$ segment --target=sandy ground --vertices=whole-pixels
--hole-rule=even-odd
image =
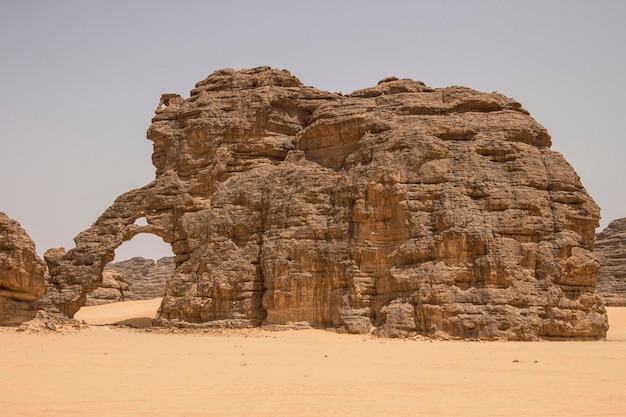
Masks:
[[[130,329],[99,325],[86,329],[44,333],[19,333],[12,329],[0,329],[0,415],[7,416],[331,416],[626,416],[626,308],[609,308],[611,329],[606,342],[478,342],[390,340],[355,335],[340,335],[320,330],[306,330],[275,332],[257,330],[201,333],[161,333],[145,329]],[[83,308],[76,316],[92,324],[100,324],[152,316],[158,304],[158,300]]]

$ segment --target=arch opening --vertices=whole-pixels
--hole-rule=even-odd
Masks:
[[[135,226],[147,226],[148,224],[148,222],[145,216],[143,217],[137,218],[134,223]]]
[[[84,320],[89,324],[99,325],[114,324],[143,328],[152,326],[152,321],[156,316],[165,292],[167,280],[174,274],[175,264],[171,246],[163,241],[159,236],[148,232],[141,232],[115,249],[114,259],[105,266],[102,274],[103,280],[101,285],[94,291],[88,294],[85,304],[75,315],[77,319]],[[134,223],[140,225],[142,217]]]

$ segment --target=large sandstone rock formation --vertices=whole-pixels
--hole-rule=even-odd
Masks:
[[[46,266],[36,253],[34,243],[17,221],[11,219],[4,213],[0,212],[0,325],[15,325],[34,318],[36,311],[33,306],[33,302],[41,297],[47,291],[44,276],[46,272]]]
[[[612,306],[626,306],[626,218],[622,218],[613,221],[601,232],[596,235],[595,251],[601,264],[601,268],[598,276],[597,285],[597,290],[604,299],[607,305]]]
[[[346,96],[305,86],[288,72],[262,67],[249,70],[219,70],[197,84],[188,99],[174,94],[163,95],[147,135],[154,144],[155,181],[120,196],[89,229],[75,237],[76,247],[66,253],[61,248],[46,252],[51,284],[44,303],[72,316],[102,280],[102,270],[114,257],[114,249],[140,232],[154,233],[170,244],[175,255],[176,272],[168,284],[158,319],[163,322],[235,326],[280,325],[299,322],[350,332],[374,332],[382,336],[424,335],[438,337],[531,340],[539,338],[604,338],[608,326],[604,305],[595,290],[599,263],[591,252],[600,211],[560,153],[550,151],[551,137],[518,102],[496,93],[482,93],[464,87],[430,88],[421,82],[393,77]],[[148,225],[136,222],[144,216]]]
[[[156,261],[138,256],[127,260],[108,264],[103,271],[103,281],[97,289],[87,295],[86,306],[105,304],[120,301],[143,300],[163,297],[167,280],[173,276],[175,267],[173,257],[165,257]]]

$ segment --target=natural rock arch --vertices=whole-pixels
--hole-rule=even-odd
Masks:
[[[174,275],[174,257],[170,245],[164,242],[162,238],[152,233],[139,233],[130,240],[125,242],[115,250],[115,259],[110,263],[106,265],[102,273],[103,281],[96,290],[87,294],[85,306],[94,306],[124,301],[130,301],[149,300],[157,298],[162,299],[165,293],[167,281]],[[148,224],[144,217],[135,222],[135,226],[144,226]],[[154,319],[157,310],[155,309]]]
[[[51,250],[45,256],[50,269],[50,287],[44,302],[71,317],[101,280],[102,267],[113,259],[114,249],[140,232],[155,233],[171,244],[177,266],[160,309],[159,321],[230,326],[281,325],[298,322],[356,333],[373,331],[382,336],[428,335],[434,337],[468,337],[489,339],[532,340],[539,338],[603,339],[608,327],[605,308],[595,289],[599,263],[591,253],[600,210],[587,194],[574,170],[559,153],[550,150],[551,136],[516,101],[495,93],[482,93],[463,87],[431,88],[418,81],[387,78],[375,86],[346,96],[306,87],[287,71],[264,67],[247,70],[219,70],[197,84],[187,99],[175,95],[163,95],[147,135],[154,145],[155,182],[120,196],[92,227],[76,236],[76,248],[69,251]],[[135,226],[134,221],[145,216],[147,226]]]
[[[72,317],[84,304],[86,294],[96,289],[102,281],[102,272],[105,266],[114,259],[116,249],[125,242],[142,233],[149,233],[158,236],[171,245],[173,253],[178,255],[175,261],[180,262],[186,258],[183,229],[177,228],[175,222],[177,207],[185,197],[176,187],[175,182],[169,181],[170,177],[166,175],[144,187],[126,193],[119,197],[115,201],[97,220],[92,226],[75,237],[76,247],[67,252],[62,248],[50,249],[44,255],[50,274],[48,293],[39,303],[49,309],[57,309],[64,314]],[[147,225],[136,225],[136,220],[145,217]]]

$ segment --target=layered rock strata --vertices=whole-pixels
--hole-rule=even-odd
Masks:
[[[601,264],[601,268],[598,276],[597,285],[597,290],[604,299],[607,305],[612,306],[626,306],[626,218],[622,218],[613,221],[601,232],[596,235],[595,251]]]
[[[34,307],[33,302],[43,296],[47,288],[44,278],[46,271],[46,264],[40,259],[35,250],[35,244],[18,222],[9,218],[5,213],[0,212],[0,325],[17,325],[34,318],[37,312]]]
[[[175,267],[173,257],[165,257],[156,261],[138,256],[127,260],[108,264],[103,271],[103,282],[94,292],[87,294],[86,306],[106,304],[113,302],[153,299],[163,297],[167,280],[173,276]]]
[[[263,67],[247,70],[219,70],[197,84],[187,99],[172,93],[162,97],[147,135],[154,144],[153,160],[157,178],[146,186],[121,195],[90,228],[75,237],[76,247],[67,252],[57,249],[46,252],[51,284],[43,303],[70,316],[85,303],[85,296],[102,282],[102,269],[113,259],[115,248],[139,233],[154,233],[170,244],[175,255],[175,274],[168,282],[158,318],[159,322],[230,326],[287,325],[297,323],[355,333],[371,332],[388,337],[418,335],[435,337],[530,340],[541,338],[602,339],[608,327],[604,305],[595,288],[599,264],[592,251],[600,211],[562,155],[550,150],[551,137],[518,102],[496,93],[483,93],[464,87],[430,88],[422,82],[392,77],[346,96],[305,86],[287,71]]]
[[[109,269],[110,264],[105,267],[102,273],[102,282],[97,289],[87,295],[85,305],[88,306],[102,305],[114,302],[120,302],[129,300],[130,290],[128,283],[127,285],[125,274]]]

